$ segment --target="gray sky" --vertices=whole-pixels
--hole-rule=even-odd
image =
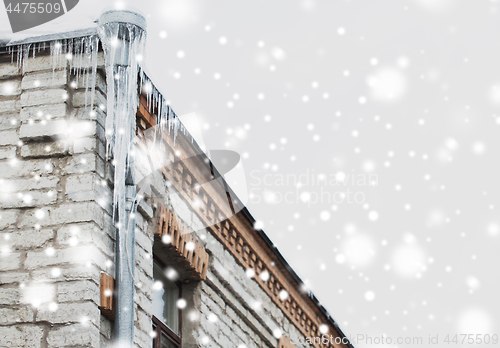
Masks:
[[[499,333],[500,306],[495,296],[500,290],[499,274],[494,268],[499,261],[500,219],[498,150],[500,126],[500,85],[498,37],[500,26],[497,0],[432,0],[244,1],[144,0],[139,5],[148,20],[147,69],[179,115],[195,112],[203,121],[203,139],[209,149],[231,149],[241,154],[251,197],[247,206],[288,260],[332,314],[346,333],[411,337],[440,334],[442,343],[445,335]],[[20,34],[26,36],[89,27],[105,7],[137,5],[133,2],[81,1],[73,11],[54,21]],[[4,10],[0,22],[1,37],[9,36],[10,30]],[[356,347],[390,347],[385,345],[365,345],[359,341]]]

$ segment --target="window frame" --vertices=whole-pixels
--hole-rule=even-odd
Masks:
[[[161,348],[161,341],[162,335],[166,337],[173,345],[179,348],[182,348],[182,310],[178,308],[178,329],[179,333],[176,333],[170,328],[161,320],[155,316],[152,316],[152,324],[153,330],[156,334],[153,340],[153,348]],[[179,299],[183,298],[182,297],[182,282],[178,281],[173,281],[177,286],[179,290]],[[157,258],[153,258],[153,262],[155,262],[163,269],[167,268],[164,262],[163,262]]]

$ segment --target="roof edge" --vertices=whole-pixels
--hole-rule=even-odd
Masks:
[[[90,28],[82,29],[61,33],[48,34],[44,35],[31,37],[15,40],[11,40],[4,46],[8,47],[29,44],[45,42],[57,40],[61,40],[74,38],[90,36],[97,35],[97,27]]]
[[[256,230],[259,235],[273,252],[275,255],[284,266],[292,277],[298,284],[305,285],[303,281],[300,277],[290,265],[283,255],[281,253],[276,246],[262,229]],[[341,329],[339,325],[323,304],[319,300],[310,289],[307,296],[327,319],[341,337],[348,338]],[[242,210],[242,212],[249,222],[251,222],[253,225],[256,221],[246,206]],[[350,347],[354,347],[350,341],[349,343]],[[228,184],[228,188],[232,190]]]

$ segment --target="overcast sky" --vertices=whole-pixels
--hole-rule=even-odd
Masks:
[[[412,337],[441,334],[441,344],[446,335],[499,333],[499,280],[500,242],[499,187],[500,97],[499,2],[491,0],[429,0],[245,1],[143,0],[139,6],[148,21],[147,68],[154,82],[158,85],[179,115],[194,113],[202,120],[203,140],[209,149],[231,149],[241,154],[247,181],[249,210],[292,265],[347,333]],[[104,8],[137,5],[133,2],[81,1],[73,11],[45,25],[23,32],[18,36],[30,36],[91,26]],[[1,11],[0,32],[2,37],[12,36],[5,11]],[[373,347],[358,341],[357,347]]]

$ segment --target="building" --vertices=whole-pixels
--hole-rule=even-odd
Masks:
[[[145,18],[130,12],[105,12],[95,28],[8,43],[1,48],[0,61],[0,347],[109,347],[113,346],[160,347],[285,348],[298,347],[351,347],[338,325],[312,294],[303,290],[303,284],[262,230],[254,230],[254,219],[237,198],[225,180],[180,122],[147,75],[138,66],[145,38]]]

